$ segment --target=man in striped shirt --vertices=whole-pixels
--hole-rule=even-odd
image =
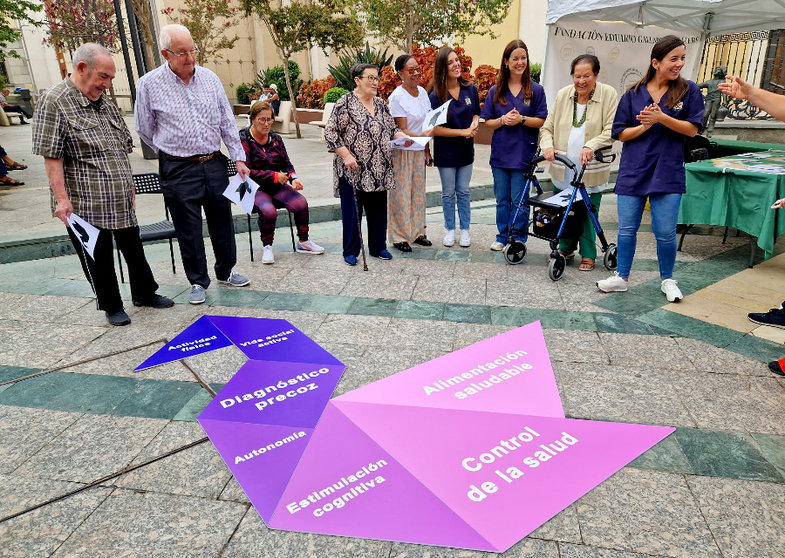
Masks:
[[[172,23],[162,28],[159,41],[166,63],[141,77],[137,85],[137,97],[135,109],[135,125],[139,136],[159,153],[159,170],[163,193],[177,233],[184,269],[191,285],[190,302],[198,305],[205,301],[205,290],[210,284],[202,232],[202,208],[204,212],[215,257],[214,271],[219,282],[238,287],[249,285],[249,279],[233,270],[236,260],[236,250],[230,201],[222,195],[228,183],[226,157],[219,151],[222,139],[242,178],[247,178],[249,173],[232,110],[219,78],[211,71],[196,64],[197,49],[187,28]]]

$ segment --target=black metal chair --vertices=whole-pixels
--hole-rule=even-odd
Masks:
[[[175,229],[170,217],[168,209],[164,200],[165,220],[145,225],[140,225],[140,237],[143,243],[167,239],[169,243],[173,273],[176,273],[174,250],[173,249],[173,241],[176,237]],[[135,191],[137,195],[149,194],[162,194],[160,178],[157,173],[134,174],[133,177]],[[121,253],[118,248],[117,250],[121,281],[124,283],[124,276]]]
[[[296,253],[296,249],[293,218],[292,213],[284,208],[280,208],[277,212],[286,211],[288,216],[292,248]],[[251,215],[247,214],[247,226],[249,242],[250,258],[252,262],[254,261],[252,236],[253,236]],[[227,173],[230,178],[237,174],[236,161],[229,159],[227,166]]]

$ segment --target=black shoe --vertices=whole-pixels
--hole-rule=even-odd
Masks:
[[[779,361],[773,361],[768,363],[768,367],[770,371],[776,374],[781,376],[785,376],[785,371],[783,371],[779,363]]]
[[[748,319],[754,323],[762,325],[767,325],[785,329],[785,309],[772,309],[766,313],[748,313]]]
[[[425,235],[421,235],[414,240],[414,243],[423,246],[428,247],[432,246],[432,242],[430,240],[429,241]]]
[[[403,241],[405,242],[393,243],[393,246],[397,249],[402,252],[411,252],[412,250],[411,246],[407,242]]]
[[[174,301],[167,297],[158,294],[154,294],[151,299],[146,301],[142,301],[134,300],[132,305],[139,307],[152,307],[158,309],[170,308],[174,305]]]
[[[131,323],[131,319],[123,309],[111,314],[109,312],[105,312],[107,320],[111,325],[116,326],[123,326],[127,325]]]

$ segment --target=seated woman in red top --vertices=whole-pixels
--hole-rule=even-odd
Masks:
[[[274,115],[271,105],[265,101],[258,101],[252,105],[250,112],[250,126],[240,131],[241,142],[246,153],[246,164],[250,170],[250,177],[260,185],[255,197],[255,206],[259,213],[258,224],[263,245],[262,264],[274,264],[274,256],[272,248],[278,209],[283,207],[293,213],[299,240],[296,246],[296,252],[315,254],[323,254],[325,249],[308,239],[309,226],[309,213],[306,198],[296,191],[303,189],[303,184],[297,177],[293,166],[289,159],[281,136],[270,130]]]

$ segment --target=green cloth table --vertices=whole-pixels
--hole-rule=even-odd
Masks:
[[[735,228],[755,237],[766,258],[770,258],[773,253],[775,239],[785,232],[785,218],[779,219],[779,210],[769,209],[776,199],[785,198],[785,150],[770,150],[761,152],[741,154],[686,164],[686,193],[682,198],[678,223],[715,225]]]

